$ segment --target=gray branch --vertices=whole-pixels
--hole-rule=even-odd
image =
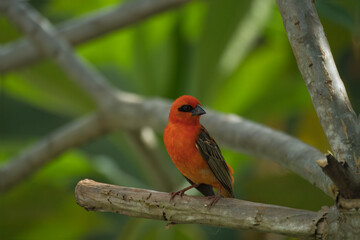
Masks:
[[[215,139],[229,148],[240,153],[245,153],[257,158],[270,160],[277,163],[286,169],[290,170],[307,180],[312,184],[323,190],[329,196],[334,197],[334,187],[330,180],[325,174],[321,173],[321,169],[316,165],[316,160],[325,158],[323,154],[316,149],[304,143],[297,139],[286,134],[266,127],[244,119],[238,116],[234,115],[217,114],[210,112],[204,119],[205,126],[209,129],[210,133],[215,137]]]
[[[119,4],[119,6],[113,6],[64,23],[59,25],[57,29],[57,35],[65,39],[70,44],[74,46],[106,34],[115,30],[118,30],[165,11],[174,8],[191,1],[192,0],[139,0]],[[14,43],[9,44],[3,47],[0,52],[0,72],[5,72],[15,68],[20,67],[35,61],[42,57],[42,54],[34,48],[32,43],[27,39],[22,39]],[[5,1],[3,8],[7,5],[12,3],[12,1]]]
[[[57,36],[55,30],[49,21],[27,4],[15,2],[13,4],[9,4],[5,11],[5,13],[11,21],[30,37],[39,52],[42,52],[53,59],[66,74],[92,97],[100,107],[105,108],[114,101],[115,95],[114,88],[106,81],[104,77],[93,68],[83,59],[74,54],[71,47],[62,38]]]
[[[247,120],[235,115],[221,114],[209,111],[205,116],[203,123],[215,139],[217,140],[221,147],[227,147],[235,151],[248,154],[257,158],[263,158],[273,161],[303,177],[329,195],[334,196],[333,190],[333,185],[329,179],[316,164],[316,160],[320,160],[326,158],[323,154],[314,148],[290,136]],[[96,121],[99,126],[87,125],[83,123],[84,126],[77,124],[77,128],[85,130],[70,129],[72,130],[65,130],[70,133],[74,131],[74,135],[61,134],[62,129],[58,130],[58,134],[51,134],[57,137],[51,141],[52,148],[48,148],[48,138],[43,139],[40,144],[36,144],[21,155],[10,160],[10,165],[2,171],[11,172],[15,171],[16,166],[24,164],[28,176],[33,173],[43,164],[49,161],[59,154],[75,145],[67,145],[61,148],[62,151],[56,151],[52,154],[52,149],[58,149],[57,143],[65,143],[75,137],[79,140],[79,144],[85,143],[88,139],[86,133],[94,128],[98,128],[105,125],[108,132],[117,129],[135,130],[147,125],[161,134],[167,123],[167,118],[170,107],[170,102],[159,99],[143,99],[134,95],[129,95],[133,97],[120,98],[114,109],[107,114],[103,115],[102,121]],[[26,178],[19,173],[17,182]],[[35,168],[29,167],[33,165],[37,166]],[[44,156],[46,160],[41,157],[35,156]],[[3,189],[7,189],[6,185]]]
[[[210,225],[214,226],[238,229],[277,233],[295,237],[306,238],[315,236],[318,224],[324,215],[315,212],[265,204],[255,203],[242,200],[223,198],[209,209],[207,205],[210,201],[204,197],[191,197],[186,195],[181,198],[177,197],[172,201],[170,201],[170,194],[159,192],[140,189],[130,188],[95,182],[91,180],[86,179],[79,182],[76,187],[75,192],[76,199],[78,204],[87,210],[118,213],[133,217],[147,218],[166,221],[170,225],[180,223],[193,223]]]
[[[341,162],[347,162],[353,170],[358,169],[360,163],[358,153],[360,148],[359,129],[357,121],[357,116],[352,108],[343,83],[338,72],[327,40],[325,34],[314,5],[313,0],[276,0],[283,19],[284,25],[301,73],[305,82],[321,124],[336,158]]]
[[[74,147],[78,146],[106,133],[108,129],[101,115],[91,115],[75,121],[63,127],[36,143],[28,149],[23,151],[19,156],[9,159],[8,163],[4,168],[0,168],[0,192],[7,191],[31,175],[32,175],[46,164],[64,152]]]

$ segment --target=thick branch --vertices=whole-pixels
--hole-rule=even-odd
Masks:
[[[177,223],[195,223],[223,227],[239,229],[248,229],[258,231],[277,233],[297,237],[314,237],[318,221],[323,217],[315,212],[295,209],[278,206],[256,203],[235,199],[221,199],[210,210],[207,206],[209,200],[203,197],[191,197],[189,196],[177,197],[172,201],[170,201],[170,194],[140,189],[128,188],[107,184],[100,183],[86,179],[79,182],[76,187],[75,194],[77,203],[87,210],[109,212],[113,212],[129,216],[147,218],[166,221],[170,224]]]
[[[90,140],[102,135],[108,131],[101,115],[92,115],[71,123],[59,129],[35,144],[28,149],[24,151],[18,156],[8,161],[9,162],[4,168],[0,169],[0,192],[8,190],[31,175],[33,174],[47,163],[65,151],[89,141]]]
[[[337,159],[342,162],[346,161],[352,168],[359,167],[360,161],[357,161],[360,147],[359,130],[356,114],[352,108],[343,83],[338,72],[327,40],[312,0],[277,0],[278,7],[282,16],[285,28],[300,70],[309,92],[314,106],[328,140]]]
[[[62,37],[70,43],[73,47],[84,42],[118,29],[121,29],[164,11],[174,8],[192,0],[139,0],[123,3],[116,7],[113,6],[64,23],[58,26],[58,35]],[[38,52],[31,42],[27,39],[22,39],[22,40],[6,45],[0,52],[0,72],[5,72],[15,68],[23,66],[33,61],[38,60],[41,56],[41,52]],[[11,0],[7,2],[10,4]]]

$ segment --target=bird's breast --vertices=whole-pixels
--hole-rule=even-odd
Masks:
[[[200,153],[196,147],[196,141],[199,135],[200,129],[195,129],[187,127],[179,127],[168,125],[164,133],[164,142],[167,150],[172,160],[181,173],[185,176],[190,179],[194,182],[204,182],[199,180],[204,177],[212,174],[207,163],[202,157]]]

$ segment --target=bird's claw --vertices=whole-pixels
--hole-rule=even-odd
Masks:
[[[179,195],[181,197],[184,195],[185,191],[181,190],[182,191],[173,192],[169,195],[171,195],[170,200],[172,200],[176,197],[175,196]]]
[[[207,206],[208,209],[215,205],[219,200],[221,197],[221,195],[219,194],[214,195],[205,197],[210,200],[211,198],[211,201]]]

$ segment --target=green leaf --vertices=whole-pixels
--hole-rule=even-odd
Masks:
[[[253,51],[247,59],[227,81],[224,85],[219,86],[218,93],[212,103],[214,108],[221,111],[242,113],[253,106],[256,100],[262,96],[267,91],[272,90],[272,84],[275,84],[277,78],[281,73],[284,66],[291,56],[289,50],[287,52],[283,42],[272,42]]]
[[[209,2],[206,16],[200,39],[198,43],[194,66],[194,74],[192,78],[193,83],[190,89],[191,93],[196,96],[201,100],[207,95],[206,86],[212,83],[213,79],[218,75],[218,64],[223,52],[224,51],[240,21],[247,11],[251,1],[225,0],[215,0]]]
[[[11,96],[26,102],[29,104],[53,113],[71,116],[77,116],[88,112],[94,108],[94,104],[87,94],[80,90],[78,86],[67,78],[61,70],[50,62],[46,61],[31,67],[4,76],[5,81],[1,87]]]
[[[317,0],[316,2],[315,0],[316,7],[320,15],[324,16],[325,18],[338,24],[346,28],[355,33],[355,32],[359,32],[359,26],[355,22],[356,17],[352,15],[358,14],[360,13],[351,14],[356,6],[355,1],[347,1],[321,0]],[[347,7],[345,2],[352,2]],[[358,5],[357,5],[358,8],[360,6]]]

